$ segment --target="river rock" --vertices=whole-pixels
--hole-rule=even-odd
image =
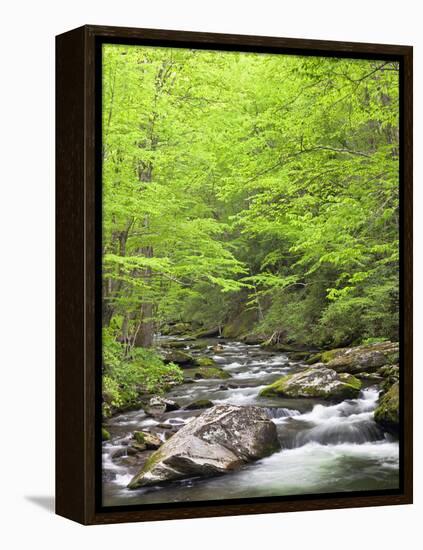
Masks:
[[[195,361],[193,357],[189,354],[185,352],[178,349],[172,349],[164,353],[163,360],[167,363],[174,363],[181,367],[185,367],[187,366],[194,365]]]
[[[122,457],[127,455],[127,448],[125,447],[121,447],[113,452],[111,455],[112,460],[115,460]]]
[[[133,439],[139,444],[144,445],[146,449],[151,449],[155,450],[159,448],[162,444],[162,442],[158,436],[154,434],[148,432],[142,431],[135,431],[133,435]]]
[[[202,409],[209,408],[213,406],[213,402],[207,399],[200,399],[190,403],[184,407],[185,409],[190,410]]]
[[[180,349],[186,348],[189,344],[189,340],[184,339],[180,339],[178,340],[169,340],[161,344],[161,347],[167,349],[171,348]]]
[[[316,397],[326,399],[344,399],[357,397],[361,387],[361,382],[353,376],[346,373],[338,373],[334,370],[326,367],[322,364],[319,364],[314,367],[298,373],[287,375],[279,379],[272,384],[263,388],[260,393],[261,396],[277,396],[298,398],[299,397]]]
[[[206,411],[183,427],[154,453],[139,472],[132,479],[128,487],[132,489],[195,476],[208,476],[225,473],[239,468],[244,464],[269,455],[280,448],[275,425],[262,409],[250,406],[242,407],[231,405],[217,405]]]
[[[221,368],[217,367],[198,367],[196,368],[185,369],[183,372],[184,378],[185,383],[190,380],[201,379],[226,379],[231,378],[231,375],[226,371]]]
[[[210,357],[206,356],[201,356],[203,357],[196,357],[195,362],[196,366],[205,367],[218,367],[218,363],[215,361]]]
[[[148,403],[144,408],[144,411],[149,415],[155,417],[160,416],[166,412],[168,412],[180,409],[180,406],[175,402],[171,400],[158,396],[151,398]]]
[[[391,386],[389,390],[384,393],[380,398],[374,413],[374,419],[383,429],[391,433],[397,434],[399,425],[399,383],[397,382]]]
[[[355,374],[361,372],[375,372],[382,367],[388,365],[393,365],[398,363],[399,349],[398,343],[388,342],[360,346],[352,348],[343,348],[322,353],[321,357],[326,366],[338,372],[346,372],[351,374]]]
[[[136,441],[127,447],[127,454],[130,455],[135,455],[146,450],[147,450],[147,446],[144,444]]]
[[[224,351],[226,349],[221,344],[217,344],[213,346],[211,348],[214,353],[220,353]]]
[[[103,441],[107,441],[110,440],[111,437],[109,431],[103,426],[101,431],[102,433],[102,439]]]

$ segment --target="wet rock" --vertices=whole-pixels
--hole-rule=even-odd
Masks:
[[[210,347],[207,342],[208,341],[202,340],[191,340],[191,341],[187,343],[187,347],[189,347],[189,349],[199,350],[203,350],[209,347]]]
[[[392,365],[398,362],[399,354],[399,348],[398,343],[388,342],[376,343],[378,344],[365,345],[352,348],[344,348],[321,353],[322,360],[328,368],[334,369],[338,372],[346,372],[351,374],[355,374],[361,372],[375,372],[381,367],[388,365]]]
[[[221,368],[217,367],[199,367],[195,368],[185,369],[183,373],[185,381],[199,379],[211,379],[215,378],[220,379],[226,379],[231,378],[231,375],[226,371]]]
[[[356,373],[356,375],[355,376],[360,379],[372,381],[377,382],[379,382],[383,380],[382,376],[376,373],[360,372],[361,373]]]
[[[102,427],[102,440],[105,441],[110,440],[111,437],[109,431],[104,427]]]
[[[315,397],[333,400],[340,400],[357,397],[361,387],[361,382],[355,377],[346,373],[338,373],[334,370],[328,368],[321,364],[317,366],[295,374],[291,374],[283,377],[261,390],[260,395],[265,396],[298,397]]]
[[[175,431],[178,429],[179,425],[174,424],[172,425],[168,423],[163,423],[165,422],[158,424],[157,427],[161,428],[168,431]]]
[[[202,409],[209,408],[213,406],[213,402],[209,400],[205,399],[199,399],[185,406],[185,409],[190,410]]]
[[[161,344],[161,345],[164,349],[169,348],[182,349],[187,347],[188,343],[189,342],[184,339],[182,340],[170,340]],[[169,353],[171,352],[166,352]]]
[[[179,366],[184,367],[195,364],[194,358],[189,354],[185,352],[178,349],[172,349],[164,353],[163,360],[167,363],[174,363]]]
[[[377,374],[385,378],[394,378],[399,379],[399,366],[397,365],[388,365],[382,367],[378,369]]]
[[[121,465],[127,466],[131,468],[135,467],[142,468],[150,456],[152,455],[153,451],[149,450],[145,450],[144,452],[138,452],[133,454],[129,456],[124,456],[118,460],[118,464]],[[137,471],[137,469],[134,470]]]
[[[313,354],[311,355],[303,361],[308,365],[312,365],[317,363],[322,362],[321,354],[319,353],[315,354]]]
[[[137,456],[124,456],[119,460],[119,464],[132,467],[133,466],[139,465],[139,460]]]
[[[147,450],[147,448],[145,444],[142,444],[135,442],[133,444],[127,447],[127,454],[128,456],[132,456]]]
[[[244,464],[269,455],[280,448],[275,425],[262,410],[256,407],[241,407],[230,405],[218,405],[206,411],[183,427],[149,458],[142,469],[134,477],[127,487],[132,489],[195,476],[207,476],[225,473],[239,468]]]
[[[202,356],[204,357],[199,357],[195,359],[195,364],[196,366],[205,367],[216,367],[219,365],[212,358],[207,356]]]
[[[125,447],[121,448],[120,448],[111,453],[111,456],[112,460],[115,460],[124,456],[127,456],[127,448]]]
[[[378,369],[377,374],[381,376],[383,381],[381,388],[383,393],[389,390],[392,385],[399,381],[400,373],[398,365],[388,365],[390,366],[385,366]]]
[[[148,403],[144,408],[144,411],[149,415],[155,417],[161,416],[164,413],[180,409],[180,405],[173,401],[159,396],[151,398]]]
[[[224,351],[225,347],[219,344],[212,346],[212,348],[211,348],[214,353],[219,353]]]
[[[374,419],[383,429],[391,433],[396,434],[398,433],[399,423],[399,383],[397,382],[391,386],[389,390],[380,397],[379,401],[374,413]]]
[[[154,434],[148,432],[142,431],[135,431],[133,435],[134,440],[139,444],[144,445],[146,449],[155,450],[161,446],[162,442],[158,436]]]

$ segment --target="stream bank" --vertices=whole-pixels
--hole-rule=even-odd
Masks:
[[[194,357],[207,357],[227,375],[223,378],[188,377],[185,383],[167,393],[166,398],[177,403],[178,408],[156,415],[148,415],[141,409],[117,415],[107,421],[106,427],[110,434],[110,440],[103,443],[103,502],[106,506],[127,504],[209,500],[263,496],[384,489],[396,488],[398,484],[398,443],[395,437],[374,421],[374,413],[382,386],[370,377],[362,379],[362,388],[354,398],[345,399],[335,403],[316,397],[286,397],[279,395],[263,395],[263,389],[274,383],[283,376],[303,373],[312,368],[303,361],[290,357],[288,353],[269,350],[235,341],[218,339],[189,343],[180,338],[180,349]],[[131,490],[126,487],[142,465],[154,451],[150,449],[138,455],[129,453],[133,431],[140,430],[154,434],[164,441],[204,411],[191,406],[197,401],[240,406],[253,405],[264,409],[276,426],[281,450],[223,476],[204,478],[191,478],[162,485]],[[162,342],[165,348],[170,342],[165,337]]]

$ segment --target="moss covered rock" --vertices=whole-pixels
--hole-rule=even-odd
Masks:
[[[391,386],[389,390],[380,397],[378,404],[375,410],[374,417],[375,421],[385,430],[391,433],[397,434],[399,425],[399,383],[397,382]]]
[[[189,354],[179,349],[171,349],[164,354],[163,360],[167,363],[173,363],[179,366],[184,367],[195,364],[195,359]]]
[[[326,363],[327,363],[339,356],[343,354],[347,348],[339,348],[331,350],[327,350],[323,352],[320,354],[321,362]]]
[[[158,436],[154,434],[148,432],[142,431],[135,431],[133,434],[133,438],[137,444],[143,446],[147,449],[153,450],[157,449],[161,446],[162,442]]]
[[[381,376],[382,381],[381,388],[383,393],[387,392],[395,383],[399,382],[400,374],[399,365],[387,365],[377,370],[377,374]]]
[[[304,362],[308,365],[312,365],[317,363],[322,362],[322,354],[320,353],[310,355],[306,360],[305,358]]]
[[[279,379],[272,384],[264,388],[260,393],[261,396],[302,397],[314,397],[333,400],[340,400],[357,397],[361,387],[361,382],[355,377],[347,373],[339,373],[323,366],[308,369],[302,372],[285,376]]]
[[[111,437],[109,431],[104,427],[102,427],[102,440],[105,441],[110,440]]]
[[[207,356],[202,356],[204,357],[199,357],[195,359],[195,364],[200,367],[216,367],[219,365],[212,358]]]
[[[196,368],[190,368],[184,370],[184,377],[185,381],[192,379],[227,379],[232,377],[229,373],[218,367],[198,367]]]
[[[322,353],[322,361],[326,363],[327,367],[335,370],[338,372],[346,372],[353,374],[363,372],[370,373],[375,372],[382,367],[386,365],[391,365],[398,361],[398,354],[399,350],[398,343],[388,342],[379,343],[328,351]]]

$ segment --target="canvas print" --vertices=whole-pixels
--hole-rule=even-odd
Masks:
[[[109,44],[102,45],[102,500],[104,507],[300,495],[320,495],[393,490],[399,488],[399,302],[399,63],[382,60]]]

